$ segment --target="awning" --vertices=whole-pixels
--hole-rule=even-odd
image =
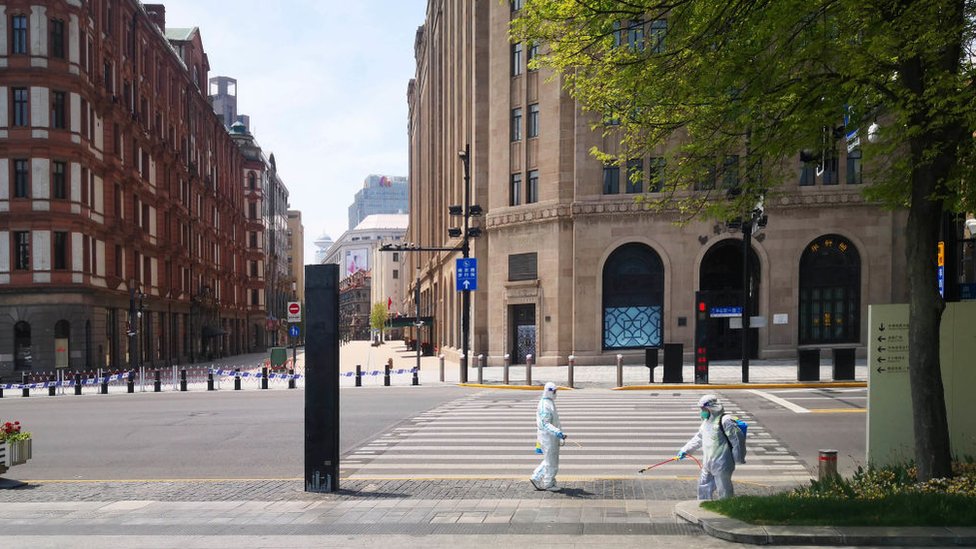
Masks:
[[[416,325],[417,318],[413,316],[402,316],[388,319],[387,327],[391,328],[406,327],[415,327]],[[430,327],[433,323],[433,316],[422,316],[420,319],[425,327]]]

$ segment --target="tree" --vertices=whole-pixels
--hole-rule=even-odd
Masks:
[[[937,290],[936,248],[943,215],[973,208],[976,189],[972,182],[976,120],[976,79],[972,51],[976,0],[757,0],[720,2],[712,0],[527,0],[512,23],[512,40],[542,43],[546,49],[532,63],[551,69],[582,110],[594,113],[594,129],[619,136],[623,152],[615,157],[594,149],[602,160],[614,162],[664,148],[666,157],[665,199],[655,203],[658,207],[682,212],[685,219],[704,216],[726,220],[747,214],[794,172],[797,152],[823,162],[845,134],[844,117],[853,117],[847,131],[858,127],[868,184],[866,197],[892,208],[907,208],[906,255],[910,293],[909,363],[917,464],[920,479],[951,476],[951,455],[939,356],[939,329],[944,303]],[[728,158],[744,157],[744,178],[722,177],[730,189],[714,184],[718,177],[739,170]],[[880,127],[878,143],[868,143],[864,127],[875,121]]]
[[[382,332],[384,329],[388,319],[388,311],[385,303],[377,302],[372,307],[370,317],[370,324],[371,328]]]

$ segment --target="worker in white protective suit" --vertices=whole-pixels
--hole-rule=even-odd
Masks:
[[[556,475],[558,471],[560,445],[567,437],[562,430],[555,402],[557,387],[553,382],[547,382],[544,387],[542,396],[538,404],[536,420],[537,426],[537,440],[544,454],[542,461],[537,467],[530,478],[530,481],[536,490],[560,491],[560,487],[556,483]]]
[[[695,450],[702,448],[701,472],[698,490],[698,500],[711,500],[715,491],[720,500],[734,495],[731,477],[737,463],[745,463],[744,439],[738,426],[732,417],[724,413],[724,408],[715,394],[707,394],[701,397],[698,404],[702,421],[697,432],[681,449],[677,455],[678,459],[682,459]]]

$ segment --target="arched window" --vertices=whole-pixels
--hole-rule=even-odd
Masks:
[[[839,235],[825,235],[808,244],[800,260],[799,301],[799,344],[805,344],[858,342],[860,335],[860,260],[859,253],[850,241]]]
[[[256,190],[256,176],[254,172],[249,172],[247,177],[248,179],[248,189],[254,191],[252,190]]]
[[[31,330],[31,326],[27,323],[23,321],[19,321],[14,326],[14,338],[15,370],[26,370],[32,368]]]
[[[655,251],[643,244],[633,243],[622,246],[613,252],[607,260],[603,270],[603,349],[642,348],[646,346],[658,347],[662,345],[664,278],[663,262]]]

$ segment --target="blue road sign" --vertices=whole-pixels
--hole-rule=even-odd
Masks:
[[[298,337],[300,333],[300,329],[298,325],[293,324],[289,328],[289,333],[290,337]]]
[[[709,316],[713,318],[726,318],[741,317],[742,307],[736,306],[728,306],[724,307],[710,307]]]
[[[477,258],[463,258],[456,260],[456,291],[473,290],[477,290]]]

